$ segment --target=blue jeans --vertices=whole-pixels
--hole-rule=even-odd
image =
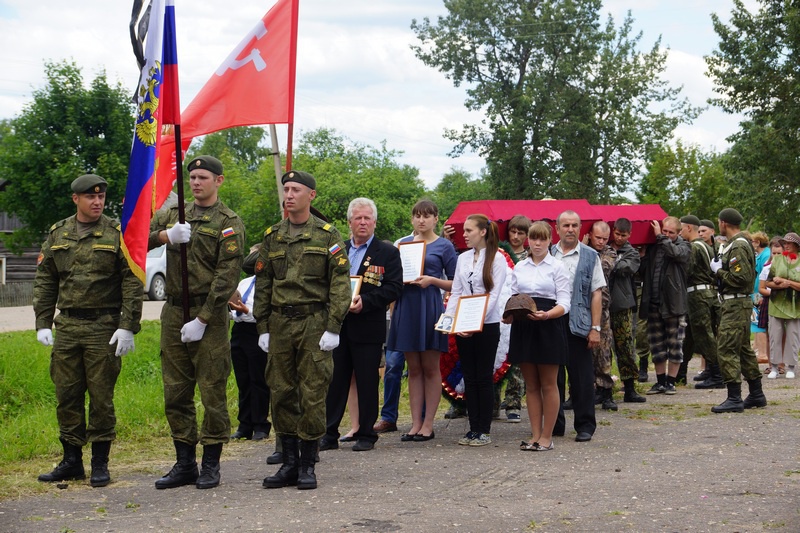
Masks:
[[[381,412],[381,419],[389,422],[396,423],[398,416],[398,409],[401,390],[401,384],[402,376],[405,365],[405,357],[403,352],[399,351],[386,350],[385,357],[384,380],[384,402]]]

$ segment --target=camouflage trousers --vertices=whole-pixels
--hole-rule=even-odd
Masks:
[[[525,394],[525,383],[518,365],[514,364],[508,368],[505,378],[506,383],[505,392],[505,397],[502,404],[500,400],[501,392],[501,387],[499,383],[494,386],[495,401],[494,404],[496,409],[499,409],[501,405],[504,405],[504,409],[515,410],[520,410],[522,405],[522,399]]]
[[[710,290],[700,290],[688,294],[688,313],[687,317],[688,325],[683,345],[684,361],[690,360],[695,353],[700,353],[708,363],[713,365],[717,364],[717,341],[716,334],[718,330],[720,314],[720,305],[716,291]]]
[[[266,374],[266,380],[271,392],[273,424],[277,435],[296,436],[303,440],[317,440],[326,433],[326,397],[333,371],[332,353],[320,350],[319,343],[327,323],[327,311],[323,310],[305,317],[291,318],[275,313],[269,316],[270,343]]]
[[[650,357],[650,348],[647,333],[647,320],[642,318],[637,318],[635,329],[635,348],[638,359],[646,359]]]
[[[653,362],[660,363],[667,361],[680,364],[683,359],[682,348],[686,327],[686,315],[663,317],[657,307],[650,309],[647,322],[647,335]]]
[[[228,314],[224,311],[213,316],[209,322],[200,341],[183,344],[180,338],[180,330],[184,325],[182,308],[168,303],[161,310],[161,361],[164,392],[165,411],[173,439],[192,445],[199,443],[203,445],[227,443],[231,432],[230,420],[227,406],[226,387],[231,368],[230,344],[228,334]],[[205,411],[198,439],[198,428],[194,397],[196,387],[199,391],[200,399]],[[193,307],[190,311],[190,320],[195,318],[201,307]]]
[[[750,319],[752,311],[752,304],[750,298],[735,298],[722,301],[718,345],[718,359],[721,372],[725,383],[741,383],[742,374],[746,380],[760,379],[761,375],[755,353],[750,343]]]
[[[607,310],[604,310],[601,322],[600,341],[600,345],[592,349],[592,355],[595,380],[595,385],[597,388],[608,389],[613,388],[613,381],[610,374],[612,365],[612,351],[613,337]]]
[[[115,346],[107,344],[118,326],[119,316],[106,315],[93,320],[83,320],[59,315],[54,319],[56,332],[50,363],[50,375],[54,384],[57,403],[56,411],[61,440],[76,446],[82,446],[89,442],[113,441],[116,437],[115,429],[116,421],[113,399],[115,385],[121,369],[121,358],[115,356]],[[89,396],[88,425],[85,404],[87,391]]]
[[[611,313],[611,327],[614,343],[614,351],[616,355],[620,378],[623,382],[628,379],[635,379],[638,375],[638,371],[635,352],[634,321],[634,308],[617,311]]]

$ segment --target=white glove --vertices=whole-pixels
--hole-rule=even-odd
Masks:
[[[134,350],[134,334],[132,331],[124,329],[117,329],[112,336],[109,342],[109,345],[113,345],[116,341],[117,345],[115,355],[120,357]]]
[[[269,352],[269,340],[270,334],[268,333],[264,333],[259,335],[258,341],[258,345],[260,349],[265,352]]]
[[[186,223],[177,223],[172,227],[166,230],[167,237],[170,243],[175,244],[185,243],[189,242],[191,235],[191,228],[190,224],[185,222]]]
[[[42,345],[47,346],[51,346],[53,343],[53,339],[52,330],[48,328],[44,328],[37,330],[37,339]]]
[[[322,336],[320,341],[319,346],[322,351],[330,351],[338,347],[339,343],[339,335],[326,331]]]
[[[204,334],[207,324],[202,323],[197,317],[195,319],[185,324],[184,325],[181,330],[181,341],[185,343],[194,342],[201,340]]]
[[[722,266],[722,262],[721,258],[719,259],[715,259],[710,262],[710,267],[712,271],[712,272],[716,274],[721,268]]]

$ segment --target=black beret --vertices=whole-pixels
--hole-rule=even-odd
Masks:
[[[687,215],[685,216],[680,218],[680,222],[696,226],[700,226],[701,222],[699,218],[697,216],[693,215]]]
[[[75,179],[71,184],[71,188],[74,193],[79,194],[85,193],[89,194],[93,194],[105,192],[108,184],[105,179],[97,175],[91,174],[85,174]]]
[[[699,225],[705,227],[715,230],[715,226],[713,222],[711,220],[705,219],[701,219]]]
[[[189,172],[196,169],[204,169],[209,171],[216,175],[223,175],[223,166],[221,161],[212,156],[203,155],[195,158],[186,166]]]
[[[734,226],[740,226],[743,220],[743,216],[734,208],[725,208],[720,212],[718,217],[721,221],[725,222]]]
[[[292,170],[284,174],[281,179],[281,183],[285,184],[288,182],[296,182],[305,185],[311,189],[316,191],[316,181],[314,177],[310,174],[305,172]]]

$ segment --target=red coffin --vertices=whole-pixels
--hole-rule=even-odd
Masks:
[[[664,221],[662,220],[669,215],[657,204],[626,204],[622,205],[592,205],[593,209],[597,212],[601,220],[606,221],[613,229],[613,224],[617,219],[622,217],[627,218],[631,221],[632,225],[631,235],[629,241],[633,246],[654,243],[656,238],[651,225],[652,220]]]

